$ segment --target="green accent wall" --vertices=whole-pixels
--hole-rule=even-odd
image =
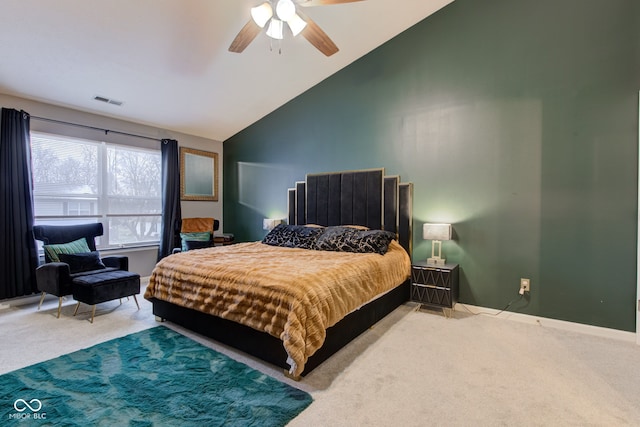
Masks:
[[[224,226],[241,241],[262,239],[262,218],[286,216],[286,190],[308,173],[381,167],[414,183],[414,260],[424,260],[430,253],[430,242],[421,239],[423,222],[452,222],[456,240],[443,243],[444,257],[461,265],[460,301],[499,310],[516,297],[521,276],[531,278],[531,294],[511,305],[511,311],[628,331],[635,331],[638,153],[638,91],[640,87],[640,2],[636,0],[457,0],[224,142]]]

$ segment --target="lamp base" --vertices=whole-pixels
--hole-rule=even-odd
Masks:
[[[444,266],[446,262],[447,261],[443,258],[437,257],[432,257],[427,259],[427,265],[442,266]]]

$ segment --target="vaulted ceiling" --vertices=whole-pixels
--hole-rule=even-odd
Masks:
[[[330,36],[340,50],[327,58],[301,36],[294,38],[289,33],[280,44],[272,43],[263,31],[241,54],[228,52],[230,43],[250,18],[250,9],[265,0],[120,0],[98,1],[76,0],[3,0],[0,6],[0,93],[21,97],[223,141],[454,0],[368,0],[344,4],[305,8],[304,12]],[[94,100],[96,95],[122,102],[121,106]]]

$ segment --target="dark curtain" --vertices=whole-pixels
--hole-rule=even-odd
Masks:
[[[178,142],[174,140],[164,139],[161,143],[161,162],[162,184],[162,210],[161,233],[160,245],[158,253],[158,261],[172,252],[173,248],[178,246],[176,237],[181,218],[180,193],[180,176],[178,146]]]
[[[26,112],[2,108],[0,126],[0,293],[0,299],[4,299],[31,294],[37,291],[35,272],[38,262],[36,244],[33,235],[34,216],[33,209],[30,134],[30,118]]]

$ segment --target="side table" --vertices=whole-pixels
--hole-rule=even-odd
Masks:
[[[446,309],[453,310],[454,307],[458,300],[459,290],[458,275],[459,277],[459,264],[429,265],[425,262],[416,262],[412,264],[410,299],[421,304],[441,308],[446,317]]]
[[[235,243],[234,235],[231,233],[223,233],[221,234],[214,234],[213,238],[214,240],[214,245],[217,246],[225,246],[230,245]]]

